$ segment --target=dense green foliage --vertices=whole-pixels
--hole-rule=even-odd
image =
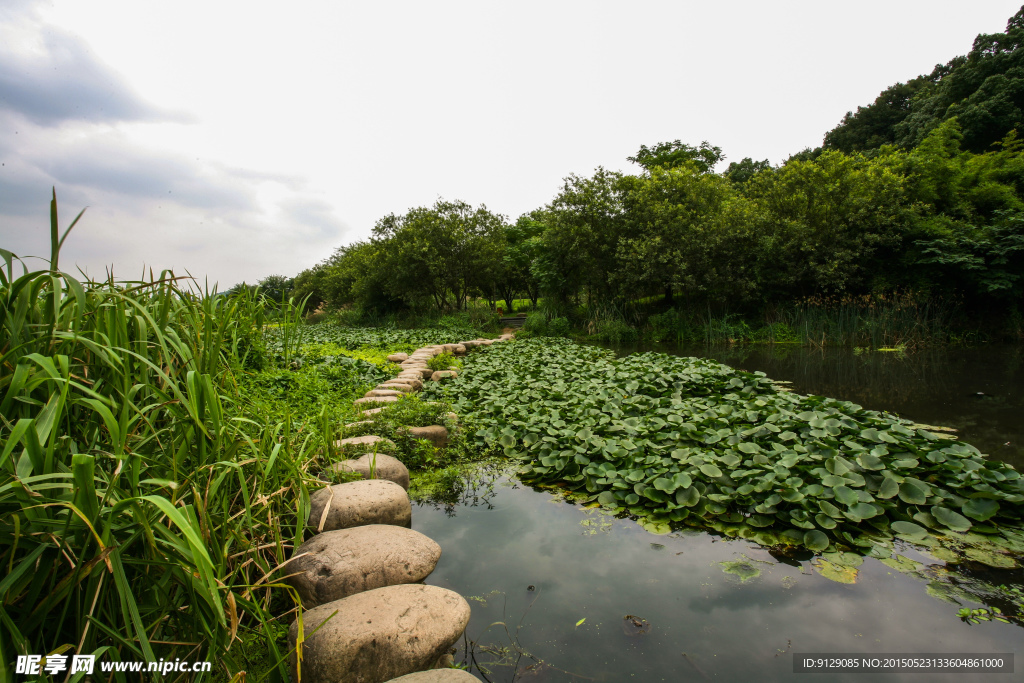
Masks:
[[[906,149],[914,148],[942,123],[956,117],[963,127],[966,149],[980,154],[1024,124],[1024,8],[1009,19],[1004,33],[978,35],[970,52],[937,66],[931,73],[889,87],[871,104],[848,113],[840,124],[825,136],[825,147],[846,152],[865,151],[893,144]]]
[[[1021,513],[1024,508],[1024,479],[1009,465],[987,461],[968,444],[945,440],[905,420],[839,400],[782,391],[763,375],[741,372],[709,360],[639,353],[618,360],[608,351],[560,340],[530,340],[499,346],[466,358],[464,374],[431,392],[448,399],[457,411],[483,426],[475,433],[481,445],[502,446],[506,455],[523,461],[519,474],[528,480],[567,487],[598,503],[643,516],[656,531],[680,522],[708,526],[767,545],[801,544],[812,550],[835,552],[857,546],[886,558],[894,536],[918,542],[930,534],[954,545],[971,529],[984,549],[981,561],[996,566],[1015,566],[1007,551],[1024,552]]]
[[[371,240],[339,248],[331,258],[297,276],[292,294],[329,309],[352,309],[365,316],[465,309],[474,297],[510,312],[520,296],[548,318],[566,318],[576,331],[612,339],[631,335],[623,329],[654,328],[648,318],[674,309],[691,326],[707,327],[726,316],[739,314],[756,329],[785,322],[804,343],[861,343],[877,339],[868,322],[833,339],[792,326],[798,309],[816,308],[811,317],[849,316],[850,307],[864,314],[884,300],[909,302],[915,313],[891,325],[884,344],[945,341],[952,326],[967,329],[994,318],[999,335],[1022,336],[1020,303],[1024,292],[1024,149],[1015,132],[1022,113],[1024,9],[1010,20],[1006,34],[979,36],[971,53],[907,84],[897,84],[827,135],[825,147],[796,154],[778,168],[747,157],[718,174],[723,150],[704,141],[698,148],[678,140],[643,146],[630,158],[641,171],[636,176],[599,168],[590,176],[570,174],[550,202],[510,223],[505,217],[459,202],[440,202],[379,220]]]

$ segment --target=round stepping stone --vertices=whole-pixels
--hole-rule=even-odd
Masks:
[[[327,469],[331,471],[342,472],[355,472],[363,475],[364,479],[370,479],[371,467],[374,471],[374,479],[381,479],[391,481],[398,484],[407,490],[410,482],[409,472],[406,466],[398,459],[386,454],[377,452],[375,462],[373,453],[367,453],[358,458],[347,459],[330,465]]]
[[[359,411],[359,415],[364,417],[368,416],[372,416],[378,414],[385,409],[381,406],[380,408],[376,408]]]
[[[407,428],[408,433],[415,438],[429,440],[435,448],[443,448],[447,446],[448,442],[448,432],[445,427],[438,425],[421,427],[411,427]]]
[[[307,522],[310,527],[324,531],[374,524],[386,524],[407,527],[411,524],[411,505],[408,495],[402,486],[389,480],[373,479],[339,484],[319,489],[310,496],[310,512]],[[322,529],[320,524],[323,517],[324,521]],[[327,513],[324,519],[325,508]]]
[[[355,429],[363,427],[374,424],[373,420],[364,420],[351,423],[344,425],[345,430]]]
[[[387,360],[391,362],[398,363],[402,362],[408,359],[408,354],[404,353],[397,353],[388,355]]]
[[[281,573],[289,575],[286,581],[296,589],[300,596],[303,608],[308,609],[366,591],[393,585],[418,583],[427,577],[434,569],[441,555],[441,548],[436,542],[419,532],[391,525],[368,525],[359,527],[324,532],[303,543],[294,554],[295,559],[288,563]]]
[[[390,381],[376,386],[374,390],[390,390],[397,391],[401,393],[410,393],[414,391],[414,389],[411,384],[401,383]]]
[[[489,346],[493,344],[494,340],[488,339],[480,341],[480,345],[487,346]]]
[[[467,348],[463,344],[459,344],[455,346],[454,353],[461,356],[467,354]]]
[[[345,438],[335,442],[335,447],[341,450],[352,449],[374,448],[381,449],[395,449],[395,444],[391,441],[377,435],[365,435],[353,437]]]
[[[321,605],[303,614],[303,628],[306,635],[302,655],[302,680],[317,683],[348,681],[379,683],[407,674],[427,669],[436,663],[460,638],[469,620],[470,608],[466,600],[455,592],[435,586],[411,584],[379,588]],[[292,676],[297,681],[295,648],[298,634],[298,622],[294,621],[289,630]]]
[[[430,367],[425,367],[421,369],[421,375],[423,379],[430,379],[434,371]]]
[[[412,387],[414,391],[418,391],[422,389],[422,372],[417,372],[411,376],[401,375],[398,376],[395,381],[399,381]]]
[[[386,683],[479,683],[479,679],[464,670],[448,668],[439,668],[401,676]]]
[[[358,406],[368,404],[393,403],[398,401],[397,396],[368,396],[355,400],[354,405]]]
[[[457,372],[452,370],[446,370],[444,371],[437,371],[433,372],[431,376],[431,380],[435,382],[445,378],[457,377]]]
[[[387,389],[373,389],[365,394],[366,397],[385,397],[390,396],[397,397],[403,395],[403,392],[397,390]]]

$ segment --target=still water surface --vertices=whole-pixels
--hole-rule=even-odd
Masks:
[[[1019,681],[1024,667],[1024,629],[992,621],[970,626],[957,618],[959,605],[933,597],[936,586],[955,585],[962,589],[957,598],[964,607],[983,607],[982,598],[968,599],[978,581],[1021,585],[1023,570],[996,570],[969,564],[950,566],[910,546],[896,546],[904,557],[922,564],[916,575],[907,575],[866,557],[853,585],[829,581],[812,568],[810,553],[778,558],[754,543],[687,529],[660,536],[599,509],[585,509],[554,493],[532,489],[499,472],[478,473],[458,500],[447,504],[421,504],[414,509],[412,527],[435,539],[444,551],[440,562],[428,581],[468,596],[473,612],[466,638],[476,646],[462,645],[455,659],[462,660],[469,649],[486,671],[471,669],[482,681],[863,681],[865,674],[794,674],[792,653],[1016,653],[1016,674],[866,674],[874,681]],[[719,350],[675,350],[682,355],[704,355],[746,370],[761,370],[774,379],[792,381],[794,391],[832,396],[927,423],[957,427],[962,438],[988,453],[1022,466],[1024,373],[1020,348],[940,351],[903,357],[838,350],[744,348]]]

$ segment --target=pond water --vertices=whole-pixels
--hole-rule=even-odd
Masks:
[[[957,618],[959,607],[997,606],[1012,614],[1014,607],[991,590],[993,585],[1024,585],[1022,569],[993,569],[971,562],[948,565],[921,548],[895,542],[902,559],[881,562],[869,557],[834,581],[822,575],[809,551],[777,556],[754,543],[687,528],[665,535],[650,534],[629,518],[618,518],[599,508],[586,509],[556,492],[531,489],[505,472],[494,469],[477,472],[449,501],[418,504],[413,510],[413,527],[438,541],[444,553],[428,583],[449,588],[469,598],[474,613],[455,660],[468,661],[475,676],[489,681],[859,681],[861,673],[794,673],[794,653],[1014,653],[1016,674],[872,673],[871,681],[1018,681],[1024,662],[1024,632],[1019,625],[988,621],[971,625]],[[703,355],[746,370],[762,370],[771,378],[792,381],[794,391],[832,396],[927,423],[955,427],[963,439],[998,458],[1022,465],[1024,373],[1020,348],[949,350],[909,355],[748,347],[722,350],[674,350],[682,355]]]

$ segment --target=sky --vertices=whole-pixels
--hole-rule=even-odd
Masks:
[[[750,1],[576,1],[458,2],[235,1],[0,0],[0,247],[23,257],[49,255],[49,200],[55,187],[62,231],[82,208],[89,207],[63,246],[61,269],[103,279],[109,272],[126,281],[168,268],[222,289],[275,274],[292,276],[328,257],[340,246],[368,238],[377,220],[443,199],[480,204],[511,219],[551,202],[569,174],[590,175],[597,167],[637,173],[626,157],[661,140],[721,146],[728,162],[748,157],[779,163],[796,151],[817,146],[848,110],[871,103],[881,90],[968,52],[977,34],[1001,32],[1020,0]],[[30,269],[46,268],[46,261],[27,260]]]

